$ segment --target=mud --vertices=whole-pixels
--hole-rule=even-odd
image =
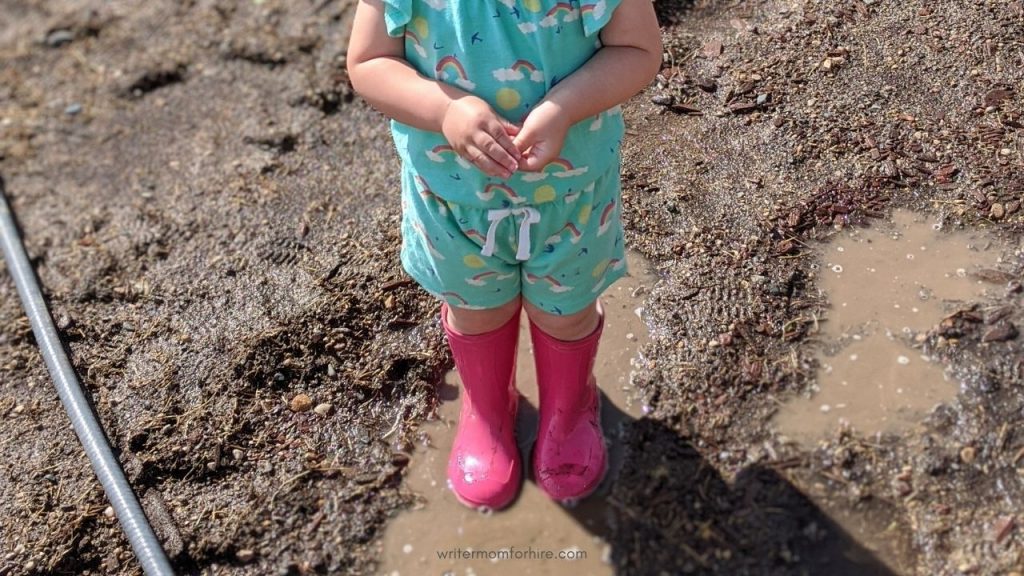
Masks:
[[[865,435],[906,432],[918,425],[933,408],[954,399],[960,385],[946,375],[941,363],[919,349],[927,331],[959,307],[986,296],[987,285],[978,275],[1002,262],[1004,249],[996,239],[962,231],[944,232],[940,223],[910,212],[894,210],[891,224],[879,224],[867,230],[851,230],[819,250],[820,272],[819,286],[830,303],[828,311],[815,321],[822,323],[820,365],[813,397],[789,401],[774,419],[781,433],[810,445],[842,426],[848,426]]]
[[[653,264],[659,280],[642,296],[650,336],[632,382],[649,413],[622,426],[623,466],[604,500],[619,519],[602,535],[619,574],[1024,574],[1020,510],[1024,456],[1021,326],[1024,218],[1021,143],[1024,115],[1020,0],[754,0],[737,2],[657,0],[667,54],[659,81],[626,105],[623,177],[627,242]],[[404,479],[421,428],[439,401],[439,384],[450,365],[436,322],[437,306],[407,280],[397,264],[397,163],[383,119],[351,94],[342,63],[354,2],[0,0],[0,171],[59,327],[108,435],[181,574],[372,574],[378,569],[380,540],[389,522],[418,501]],[[808,395],[818,382],[821,319],[829,312],[813,247],[844,229],[883,223],[895,209],[912,209],[939,220],[947,231],[985,232],[1014,248],[982,275],[988,294],[956,306],[913,345],[940,364],[960,389],[909,432],[877,436],[839,428],[809,447],[779,437],[770,420],[788,399]],[[2,272],[0,290],[0,574],[139,574],[53,393],[9,278]]]
[[[446,487],[446,464],[460,409],[460,380],[454,371],[447,374],[436,421],[420,427],[429,439],[428,445],[415,450],[406,477],[408,488],[418,494],[418,502],[414,509],[392,520],[383,539],[381,573],[389,576],[453,573],[557,575],[572,570],[594,575],[613,574],[611,545],[606,539],[616,511],[605,501],[609,486],[617,480],[622,461],[622,426],[641,416],[641,408],[630,396],[631,365],[639,346],[647,342],[647,329],[641,319],[643,293],[656,279],[645,273],[650,265],[634,254],[627,259],[630,274],[609,287],[602,299],[605,312],[605,329],[594,371],[602,396],[602,425],[609,450],[609,471],[595,494],[568,510],[550,499],[535,484],[528,464],[538,420],[538,396],[528,324],[524,316],[517,360],[517,386],[521,394],[516,436],[527,470],[522,493],[508,509],[495,513],[481,513],[461,505]],[[479,559],[450,558],[453,551],[490,555]]]

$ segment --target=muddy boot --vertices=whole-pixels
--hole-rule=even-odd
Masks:
[[[607,471],[607,454],[600,423],[599,400],[600,396],[593,373],[593,366],[604,324],[604,316],[602,312],[598,327],[589,336],[577,341],[563,341],[546,334],[531,322],[531,336],[533,341],[539,391],[539,427],[537,440],[533,450],[533,464],[536,483],[553,499],[570,504],[591,494],[598,486]]]
[[[442,322],[463,387],[462,403],[457,430],[448,464],[448,484],[461,503],[474,508],[484,507],[496,509],[506,506],[515,498],[521,483],[521,461],[514,434],[518,395],[515,388],[515,370],[520,316],[518,312],[503,326],[491,332],[477,335],[460,335],[447,323],[448,306],[442,303]]]

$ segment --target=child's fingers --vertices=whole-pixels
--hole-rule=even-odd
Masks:
[[[526,153],[520,163],[520,169],[531,172],[536,172],[544,169],[546,165],[555,159],[546,142],[538,142],[531,145],[529,152]]]
[[[518,135],[521,129],[520,127],[502,118],[500,120],[503,131],[502,136],[508,137],[508,144],[512,145],[517,153],[519,148],[512,144],[511,137]],[[499,140],[502,145],[507,147],[506,143]],[[498,139],[497,135],[495,139]]]
[[[543,144],[542,135],[538,130],[527,127],[518,133],[513,139],[513,143],[522,154],[523,158],[520,162],[520,169],[528,171],[536,171],[544,166],[534,167],[536,160],[525,163],[526,156],[536,156],[542,153]]]
[[[502,145],[494,137],[482,137],[476,143],[478,148],[482,150],[494,161],[510,172],[515,172],[519,168],[517,159],[506,147]],[[516,148],[516,156],[519,156],[518,151]],[[511,145],[511,140],[506,137]]]
[[[506,131],[503,129],[492,135],[492,136],[496,144],[508,155],[515,161],[521,159],[521,153],[518,147],[514,143],[512,139]],[[514,167],[513,171],[518,167]]]
[[[538,172],[547,164],[532,153],[525,155],[520,165],[520,169],[527,172]]]
[[[533,144],[531,134],[526,131],[520,131],[513,137],[513,143],[521,153],[525,153]]]
[[[467,159],[483,172],[490,176],[504,178],[510,177],[512,171],[504,167],[493,159],[483,150],[474,145],[470,145],[467,149],[466,153]]]

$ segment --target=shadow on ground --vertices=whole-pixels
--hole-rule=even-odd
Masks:
[[[602,418],[607,436],[622,435],[613,444],[622,446],[621,467],[613,485],[603,487],[600,494],[569,511],[571,515],[612,546],[612,562],[619,574],[705,574],[754,575],[827,574],[835,576],[893,576],[897,574],[871,551],[858,542],[774,468],[755,464],[742,469],[731,482],[721,475],[693,443],[651,418],[634,419],[604,398]],[[596,530],[590,518],[603,517]]]

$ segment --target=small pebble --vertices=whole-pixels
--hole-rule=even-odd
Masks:
[[[674,98],[670,95],[660,94],[652,97],[651,100],[652,103],[660,106],[671,106],[674,102]]]
[[[236,557],[240,562],[247,563],[252,561],[255,556],[255,552],[251,549],[244,548],[236,551]]]
[[[62,29],[60,30],[56,30],[50,33],[46,38],[45,43],[50,47],[54,47],[54,48],[63,46],[72,42],[74,38],[73,34],[68,30]]]
[[[82,112],[83,108],[81,104],[77,103],[72,103],[65,108],[64,113],[69,116],[73,116],[78,114]]]
[[[109,518],[113,518],[115,514],[115,512],[112,506],[107,506],[104,511],[103,513],[105,517]]]
[[[315,413],[321,416],[326,416],[332,411],[333,407],[330,403],[322,403],[317,405],[314,409]]]
[[[312,400],[309,396],[303,393],[300,393],[293,397],[289,404],[289,408],[294,412],[304,412],[309,410],[313,406]]]

